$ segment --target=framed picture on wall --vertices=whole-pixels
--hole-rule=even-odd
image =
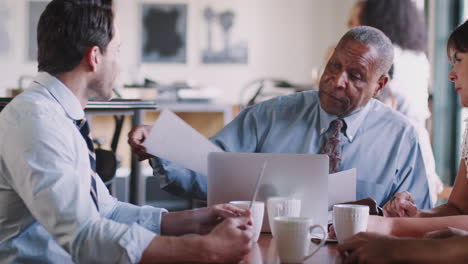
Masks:
[[[2,0],[0,3],[0,59],[5,60],[11,58],[14,52],[13,47],[14,49],[13,38],[14,40],[13,31],[13,16],[14,6],[13,8],[14,0]]]
[[[28,16],[29,22],[28,20],[27,39],[27,60],[32,61],[37,61],[37,26],[41,15],[50,1],[28,1]]]
[[[236,1],[221,0],[219,1],[206,1],[198,15],[202,17],[201,30],[201,60],[203,64],[248,64],[248,44],[245,27],[243,31],[241,24],[242,22],[242,11],[236,5]]]
[[[143,3],[141,8],[142,32],[141,61],[145,63],[186,63],[187,59],[187,4]]]

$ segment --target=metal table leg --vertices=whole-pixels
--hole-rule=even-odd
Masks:
[[[142,174],[140,163],[137,158],[135,154],[132,154],[131,162],[130,185],[130,203],[140,206],[146,204],[146,185],[145,178]],[[135,110],[132,119],[132,125],[134,126],[138,125],[142,123],[143,115],[143,110]]]

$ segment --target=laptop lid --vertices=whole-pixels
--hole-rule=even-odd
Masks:
[[[207,200],[209,206],[236,200],[250,200],[253,192],[259,171],[265,160],[267,164],[256,200],[265,202],[271,196],[293,197],[301,200],[301,216],[313,218],[315,223],[323,226],[327,226],[328,186],[329,164],[327,155],[301,154],[255,153],[213,152],[208,155],[208,191]],[[262,227],[262,232],[270,231],[267,212],[265,207],[264,221]]]

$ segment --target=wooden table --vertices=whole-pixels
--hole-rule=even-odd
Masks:
[[[241,263],[244,264],[279,264],[280,262],[279,258],[277,253],[275,240],[272,238],[271,234],[261,234],[259,241],[254,246],[251,251]],[[337,243],[326,243],[315,255],[308,259],[305,263],[309,264],[313,263],[320,264],[326,264],[331,263],[336,264],[341,263],[341,258],[338,253],[336,249]],[[315,245],[311,243],[311,250]]]

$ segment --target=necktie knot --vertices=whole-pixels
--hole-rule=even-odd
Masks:
[[[336,134],[341,131],[344,125],[344,121],[341,119],[336,119],[331,122],[330,127],[334,134]]]
[[[81,120],[76,120],[75,123],[78,128],[80,132],[83,136],[89,136],[90,130],[89,125],[86,119],[79,119]]]
[[[85,118],[83,119],[75,120],[75,124],[77,125],[80,130],[81,128],[87,121]]]

